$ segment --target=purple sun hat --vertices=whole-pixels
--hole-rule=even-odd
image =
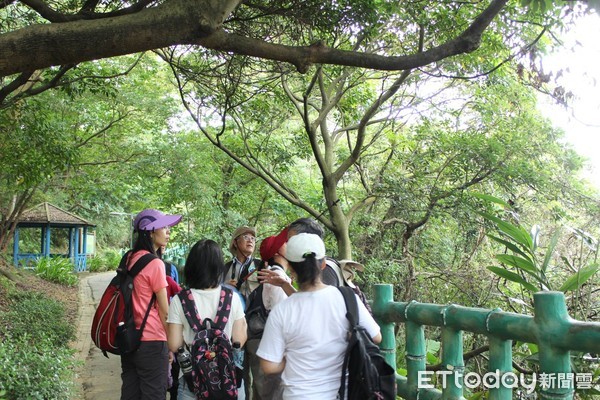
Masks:
[[[173,226],[177,224],[181,221],[182,217],[181,215],[167,215],[155,209],[145,209],[136,216],[133,222],[134,231],[152,231],[154,230]]]

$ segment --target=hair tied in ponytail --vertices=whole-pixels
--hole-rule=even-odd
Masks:
[[[316,255],[316,253],[314,252],[306,252],[303,254],[303,258],[307,259],[307,258],[311,257],[315,257]]]

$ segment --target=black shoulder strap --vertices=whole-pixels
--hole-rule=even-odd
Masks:
[[[147,253],[139,258],[136,262],[129,270],[129,274],[133,277],[134,277],[151,261],[156,258],[157,258],[157,256],[151,253]]]
[[[343,286],[337,288],[342,293],[346,307],[346,317],[350,323],[350,332],[358,325],[358,306],[355,295],[351,288]],[[351,340],[348,345],[348,348],[345,354],[342,368],[341,381],[340,387],[338,392],[340,399],[345,399],[346,385],[346,377],[350,359],[350,347],[354,344]]]
[[[203,321],[199,314],[193,298],[192,290],[188,289],[186,290],[181,290],[178,294],[186,317],[190,326],[194,332],[200,331]],[[221,285],[221,291],[225,292],[224,297],[220,297],[219,304],[214,321],[215,327],[221,330],[224,330],[230,312],[233,294],[233,291],[229,288]]]
[[[172,272],[171,263],[166,261],[167,260],[163,260],[163,261],[165,268],[165,272],[166,276],[168,276],[172,277],[171,272]]]
[[[234,276],[235,271],[232,271],[232,276],[230,277],[227,276],[228,273],[233,264],[233,260],[231,260],[226,263],[225,262],[224,271],[224,281],[229,281],[230,279],[234,279],[235,275]]]
[[[356,296],[353,290],[349,287],[341,286],[337,288],[343,295],[346,306],[347,313],[346,314],[346,318],[350,321],[351,327],[353,327],[359,324],[358,307]]]
[[[233,296],[233,291],[229,288],[225,286],[221,286],[221,291],[225,292],[224,296],[220,297],[218,309],[215,318],[214,322],[217,328],[224,331],[231,309],[232,298]]]
[[[128,257],[133,252],[129,250],[122,258],[116,274],[121,274],[125,272],[134,279],[141,271],[144,268],[154,259],[158,257],[150,252],[140,257],[134,264],[131,269],[128,270],[126,265]],[[125,296],[125,315],[133,315],[133,303],[131,300],[131,292],[125,292],[123,286],[126,283],[124,279],[121,279],[120,284],[120,290],[124,293],[128,293],[128,296]],[[153,294],[147,308],[140,327],[140,331],[143,331],[151,309],[156,299],[156,296],[153,292]],[[118,316],[115,313],[115,318]]]

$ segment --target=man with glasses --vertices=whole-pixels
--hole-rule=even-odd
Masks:
[[[259,286],[257,272],[262,265],[262,261],[253,257],[256,243],[256,232],[254,228],[246,226],[241,226],[236,229],[233,234],[229,249],[234,258],[225,265],[226,269],[225,282],[238,290],[244,300],[244,307],[250,293]],[[243,382],[238,382],[238,399],[242,399],[251,400],[252,375],[250,370],[249,361],[249,357],[245,356],[244,360],[243,377]],[[243,383],[244,388],[239,387]]]
[[[236,229],[232,237],[229,249],[234,258],[226,264],[226,271],[225,282],[236,288],[246,300],[248,296],[259,284],[256,272],[261,267],[262,261],[253,257],[256,243],[256,232],[254,228],[246,226],[241,226]]]

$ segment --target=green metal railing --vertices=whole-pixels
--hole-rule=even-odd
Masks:
[[[396,369],[396,349],[394,327],[396,323],[405,323],[407,377],[397,376],[398,395],[406,399],[463,399],[465,368],[463,360],[463,347],[462,332],[469,332],[486,335],[489,341],[489,360],[488,371],[494,373],[504,383],[489,389],[489,400],[512,400],[515,375],[512,368],[512,340],[537,344],[539,352],[539,375],[547,378],[540,387],[540,398],[556,400],[572,399],[575,387],[574,376],[571,366],[570,350],[600,354],[600,323],[576,321],[568,315],[563,292],[538,292],[534,296],[534,316],[505,312],[498,309],[492,310],[451,305],[441,305],[412,302],[393,302],[392,284],[375,285],[373,308],[374,314],[381,327],[383,339],[380,345],[388,363]],[[443,377],[446,384],[441,390],[423,384],[428,382],[426,372],[425,326],[441,327]]]

